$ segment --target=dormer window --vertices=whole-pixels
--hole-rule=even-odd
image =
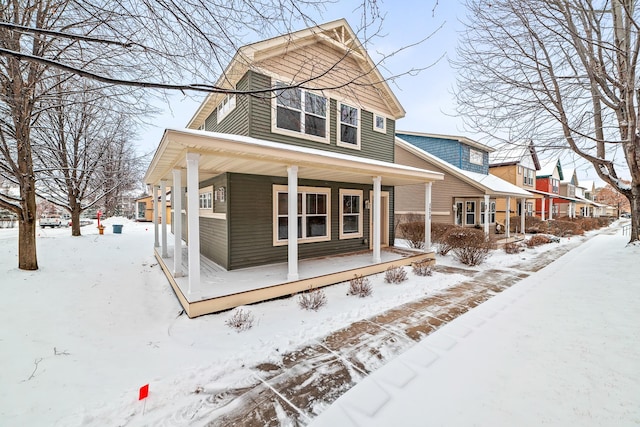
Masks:
[[[337,144],[341,146],[360,149],[359,126],[359,109],[350,105],[339,103],[338,106],[338,117],[339,125],[338,140]]]
[[[320,95],[305,90],[300,88],[290,88],[286,89],[281,89],[276,91],[276,107],[275,130],[283,130],[287,132],[293,132],[324,140],[327,138],[327,99]],[[277,86],[284,86],[280,82]]]
[[[219,124],[235,107],[236,105],[236,98],[235,94],[227,94],[222,101],[218,107],[217,114],[217,120]]]
[[[470,149],[470,163],[478,165],[483,165],[483,154],[480,150]]]

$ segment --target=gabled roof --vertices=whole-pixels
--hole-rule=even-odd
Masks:
[[[542,178],[551,177],[557,168],[559,179],[562,181],[564,177],[560,161],[558,158],[550,160],[542,166],[535,176],[538,178]]]
[[[446,174],[449,174],[477,188],[484,193],[490,195],[506,197],[534,197],[531,193],[496,176],[489,174],[484,174],[473,172],[463,170],[427,152],[404,140],[400,137],[395,137],[395,144],[416,156],[444,170]]]
[[[575,169],[566,169],[563,171],[564,179],[560,181],[563,184],[569,184],[578,185],[578,182],[576,173]]]
[[[459,142],[484,151],[490,153],[496,150],[491,147],[463,136],[457,136],[441,134],[425,133],[421,132],[397,130],[395,135],[406,135],[438,139],[449,140]]]
[[[375,87],[379,96],[385,103],[395,120],[405,116],[405,111],[372,60],[352,29],[344,18],[330,22],[244,46],[240,48],[214,86],[233,90],[240,79],[257,61],[263,61],[276,56],[290,53],[316,43],[322,43],[336,50],[342,55],[354,58],[361,69],[369,84]],[[208,95],[189,122],[186,128],[197,129],[215,109],[225,95],[217,93]],[[318,73],[328,72],[332,70],[319,70]],[[313,82],[309,82],[305,87],[313,86]],[[270,70],[260,70],[271,75]]]
[[[505,144],[490,154],[489,162],[491,167],[514,165],[520,165],[534,170],[539,171],[541,167],[533,141],[528,144]]]
[[[593,191],[595,187],[595,184],[593,180],[583,180],[579,185],[579,186],[587,191]]]

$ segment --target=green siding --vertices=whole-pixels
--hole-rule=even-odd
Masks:
[[[272,132],[271,127],[272,101],[271,97],[253,97],[249,99],[250,111],[249,135],[256,138],[339,153],[390,162],[394,160],[394,141],[395,123],[392,119],[387,119],[387,134],[373,131],[373,113],[361,109],[361,149],[357,150],[336,146],[336,123],[337,119],[336,108],[336,100],[330,99],[329,125],[330,137],[330,144],[323,143]],[[251,89],[259,89],[270,87],[272,83],[270,77],[253,72],[249,72],[250,76]]]
[[[228,253],[228,220],[205,217],[200,217],[200,237],[201,253],[221,266],[227,269],[229,264]],[[220,187],[227,187],[228,182],[228,178],[227,174],[223,174],[216,177],[200,182],[199,188],[214,186],[214,191]],[[213,200],[213,213],[226,213],[228,204],[226,198],[225,202]]]
[[[230,174],[229,179],[229,230],[230,244],[229,248],[230,260],[228,269],[235,269],[287,261],[287,246],[273,246],[273,184],[286,185],[286,178],[251,175]],[[300,180],[298,186],[325,187],[331,188],[331,240],[326,242],[304,243],[299,245],[299,255],[300,259],[368,250],[368,245],[365,241],[369,234],[369,210],[363,210],[363,238],[339,240],[339,188],[362,189],[365,200],[373,186],[367,185],[322,181]],[[390,218],[390,232],[392,232],[393,219]],[[393,189],[384,187],[385,192]],[[393,205],[389,210],[393,212]]]
[[[217,107],[205,121],[205,130],[209,131],[249,136],[249,95],[236,95],[236,107],[219,123],[217,123]],[[239,90],[248,90],[249,86],[249,74],[246,74],[238,83],[235,87]]]

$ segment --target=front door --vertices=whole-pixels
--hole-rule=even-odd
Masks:
[[[381,241],[381,247],[385,247],[389,246],[389,220],[390,222],[389,213],[389,192],[381,191],[381,231],[380,235]],[[370,191],[369,196],[370,204],[371,208],[369,212],[369,249],[373,249],[373,191]]]

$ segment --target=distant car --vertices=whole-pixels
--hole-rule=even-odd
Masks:
[[[49,215],[41,218],[39,222],[40,227],[44,229],[45,227],[49,227],[53,228],[60,227],[63,225],[63,220],[60,215]]]

